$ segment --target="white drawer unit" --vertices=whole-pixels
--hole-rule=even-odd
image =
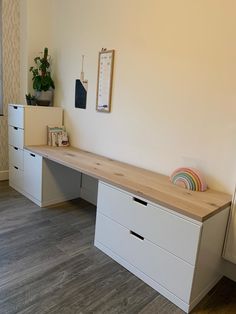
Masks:
[[[34,189],[34,185],[31,185],[32,181],[27,182],[24,178],[24,145],[43,145],[47,144],[47,125],[62,125],[62,118],[63,110],[60,108],[48,107],[28,106],[17,104],[10,104],[8,108],[9,141],[9,185],[24,194],[26,186],[32,193]],[[37,170],[35,168],[32,173],[32,177]]]
[[[81,176],[80,172],[74,170],[66,167],[54,162],[44,159],[43,157],[25,149],[24,152],[24,173],[23,177],[24,181],[24,194],[30,199],[38,205],[42,207],[72,199],[78,198],[80,195],[80,188]]]
[[[76,198],[80,196],[80,190],[81,174],[74,170],[48,160],[44,160],[42,156],[32,153],[23,147],[27,145],[47,145],[47,125],[59,126],[62,125],[63,112],[62,108],[50,107],[29,106],[10,104],[8,110],[9,138],[9,181],[11,186],[23,194],[37,204],[42,207]]]
[[[19,148],[18,147],[9,145],[9,164],[14,165],[20,169],[23,170],[24,168],[24,150]]]
[[[22,149],[23,149],[24,145],[24,130],[20,128],[13,126],[9,126],[9,145]]]
[[[222,276],[220,265],[225,230],[227,223],[229,207],[203,222],[197,221],[179,214],[174,211],[150,202],[144,199],[103,182],[99,182],[96,226],[95,235],[95,245],[118,262],[128,269],[185,311],[188,312],[197,304]]]
[[[35,199],[39,201],[41,200],[42,188],[42,157],[38,155],[32,153],[26,150],[24,150],[24,166],[25,164],[24,171],[24,190],[29,194]]]
[[[11,185],[21,193],[23,193],[23,170],[19,169],[17,166],[9,165],[9,180],[11,183]]]
[[[24,107],[23,107],[19,105],[11,105],[9,106],[8,115],[8,124],[11,126],[17,127],[23,129],[24,129]]]
[[[128,193],[104,184],[99,184],[98,203],[98,210],[105,215],[123,225],[127,228],[134,231],[142,230],[142,235],[147,239],[188,262],[193,265],[195,264],[197,250],[201,227],[199,224],[195,224],[163,209],[159,206],[155,206],[146,201]],[[189,237],[185,237],[187,233]]]
[[[168,290],[172,291],[174,294],[187,303],[190,297],[190,292],[194,270],[194,267],[187,263],[185,263],[180,259],[164,250],[158,246],[147,240],[142,236],[130,230],[99,213],[97,214],[97,223],[96,236],[102,244],[114,252],[144,273],[152,278]],[[167,268],[169,272],[165,272]]]

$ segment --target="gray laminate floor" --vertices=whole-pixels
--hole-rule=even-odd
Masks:
[[[174,313],[184,313],[174,305],[93,246],[95,215],[95,207],[82,200],[65,203],[54,207],[42,209],[12,189],[8,187],[8,182],[0,182],[0,314],[33,314],[52,313],[56,314],[95,313],[156,313],[165,314]],[[199,313],[236,313],[236,284],[225,278],[207,295],[194,312]]]

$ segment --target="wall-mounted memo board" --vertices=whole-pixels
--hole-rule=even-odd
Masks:
[[[112,82],[113,76],[114,54],[114,50],[107,50],[103,49],[100,53],[99,51],[98,70],[97,91],[97,96],[96,107],[97,111],[106,112],[110,112],[111,108],[111,104]]]

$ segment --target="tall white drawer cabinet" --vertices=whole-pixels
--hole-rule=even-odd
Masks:
[[[79,193],[77,189],[77,181],[80,182],[80,174],[59,165],[54,166],[50,172],[47,167],[47,161],[43,161],[42,157],[33,154],[24,149],[24,146],[31,145],[47,145],[47,125],[63,125],[63,109],[55,107],[31,106],[16,104],[10,104],[8,108],[9,142],[9,185],[32,200],[40,206],[46,206],[58,202],[73,198],[78,197]],[[64,179],[62,186],[52,179],[52,172],[54,172],[56,179],[63,177]],[[71,179],[74,184],[74,189],[69,190],[68,186]],[[48,178],[47,182],[42,180],[42,176],[46,171],[45,178]],[[59,177],[59,173],[64,175]],[[63,187],[61,191],[59,189]]]
[[[202,222],[197,221],[169,209],[150,202],[137,196],[103,182],[99,182],[96,226],[95,235],[95,245],[100,249],[162,294],[186,312],[190,311],[206,294],[222,276],[221,271],[221,256],[228,216],[229,207]]]
[[[47,144],[47,125],[61,125],[63,120],[63,111],[61,108],[51,107],[29,106],[18,104],[10,104],[8,107],[8,120],[9,142],[9,184],[18,191],[24,194],[24,145],[43,145]]]

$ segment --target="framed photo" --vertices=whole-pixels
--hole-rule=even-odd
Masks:
[[[114,58],[114,50],[103,50],[99,53],[98,66],[98,70],[97,89],[96,110],[102,112],[110,112],[111,110],[112,85],[113,74]]]

